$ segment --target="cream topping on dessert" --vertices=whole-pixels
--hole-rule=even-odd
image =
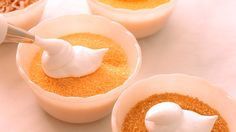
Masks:
[[[69,42],[59,39],[42,39],[38,37],[37,36],[34,43],[40,47],[44,49],[44,51],[42,57],[42,67],[45,73],[49,76],[55,78],[75,77],[79,77],[87,75],[92,73],[96,71],[100,66],[102,62],[103,58],[105,54],[108,50],[108,48],[98,49],[92,49],[81,46],[72,46]]]
[[[183,110],[178,104],[170,102],[164,102],[155,105],[149,109],[147,113],[146,112],[145,123],[146,127],[149,132],[211,132],[211,131],[218,116],[214,115],[215,116],[204,116],[192,111],[187,110]]]

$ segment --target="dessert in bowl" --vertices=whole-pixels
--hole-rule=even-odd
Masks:
[[[221,131],[227,132],[228,131],[235,131],[236,129],[235,125],[236,121],[233,116],[236,111],[236,102],[223,91],[203,80],[199,78],[181,74],[172,74],[168,75],[158,75],[136,83],[123,92],[117,101],[113,109],[112,116],[112,128],[114,132],[141,131],[159,131],[161,132],[178,131],[178,130],[183,132],[188,131],[203,131],[205,132],[212,131],[216,132]]]
[[[4,0],[0,2],[0,13],[4,15],[4,16],[10,24],[12,24],[15,26],[25,29],[29,29],[37,24],[40,20],[44,10],[45,5],[47,0]]]
[[[129,30],[138,38],[142,38],[153,34],[159,31],[163,26],[167,20],[171,13],[173,9],[175,4],[175,0],[88,0],[88,4],[91,10],[91,12],[95,14],[104,16],[109,18],[120,23],[126,27]]]
[[[41,60],[42,54],[42,49],[34,45],[19,44],[17,52],[17,65],[20,73],[32,89],[39,101],[39,102],[43,109],[56,118],[65,121],[73,123],[82,123],[91,122],[100,119],[110,113],[115,102],[115,101],[123,90],[133,81],[140,68],[141,62],[141,53],[140,48],[134,36],[119,24],[99,16],[87,15],[69,15],[47,20],[46,20],[29,31],[43,38],[60,38],[69,42],[73,45],[79,45],[95,49],[108,48],[109,49],[104,56],[103,61],[99,69],[88,75],[79,78],[73,77],[57,78],[53,78],[45,74],[43,69]]]

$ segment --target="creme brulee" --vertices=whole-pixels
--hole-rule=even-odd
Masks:
[[[79,45],[87,47],[96,49],[105,48],[109,48],[109,51],[105,55],[102,63],[99,69],[95,72],[86,76],[80,77],[74,77],[62,78],[58,79],[47,76],[44,72],[42,68],[41,60],[42,50],[37,53],[32,62],[30,70],[30,76],[31,80],[47,91],[55,93],[64,96],[73,96],[86,97],[93,96],[99,94],[103,94],[123,84],[127,80],[129,76],[129,72],[127,56],[123,48],[120,47],[117,43],[110,39],[106,37],[100,35],[88,33],[79,33],[77,34],[73,34],[62,37],[61,38],[69,42],[73,45]]]
[[[134,10],[147,9],[154,8],[161,5],[166,3],[170,1],[171,0],[98,0],[98,1],[116,8],[121,8]]]

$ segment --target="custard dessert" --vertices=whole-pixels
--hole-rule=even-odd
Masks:
[[[80,77],[53,78],[48,76],[43,70],[42,65],[41,59],[43,51],[44,50],[40,50],[35,56],[32,62],[31,67],[29,71],[31,80],[45,90],[51,92],[64,96],[73,96],[86,97],[93,96],[99,94],[103,94],[121,85],[128,79],[130,71],[129,72],[127,56],[125,52],[122,47],[120,47],[117,43],[110,39],[106,37],[100,35],[89,33],[78,33],[76,34],[72,34],[65,36],[61,37],[61,39],[68,41],[70,44],[82,46],[94,49],[108,48],[109,49],[106,53],[104,57],[101,65],[98,70],[88,75]]]
[[[37,1],[39,0],[1,0],[0,3],[0,13],[6,13],[11,12],[16,10],[20,10],[25,8],[30,5],[36,2]]]
[[[154,8],[166,3],[170,1],[171,0],[98,0],[98,1],[111,6],[115,8],[120,8],[133,10],[148,9]]]
[[[160,104],[164,102],[172,102],[177,104],[183,109],[195,112],[199,114],[204,116],[209,119],[213,117],[214,119],[213,115],[217,116],[217,120],[216,118],[214,122],[215,123],[209,124],[212,125],[211,130],[213,132],[229,132],[229,130],[228,126],[226,122],[223,118],[218,111],[212,108],[208,105],[196,98],[175,93],[165,93],[161,94],[156,94],[149,97],[139,102],[132,108],[129,111],[124,120],[122,127],[122,132],[148,132],[147,128],[146,117],[149,115],[147,114],[153,106]],[[161,116],[155,116],[160,118],[152,119],[153,120],[159,120],[160,126],[162,127],[167,124],[174,120],[173,115],[174,114],[170,114],[169,113],[168,118],[163,119],[163,122],[160,122],[161,118]],[[180,129],[182,131],[188,127],[193,127],[189,129],[194,129],[197,125],[196,126],[197,121],[200,121],[200,119],[197,115],[196,120],[190,119],[190,121],[191,121],[195,122],[187,126],[183,126],[185,127]],[[208,122],[206,120],[202,120],[204,121],[199,123],[201,125]],[[155,128],[157,131],[158,127],[150,126],[151,129]],[[173,126],[175,131],[178,126]],[[207,127],[207,125],[203,125],[202,127]],[[170,111],[169,112],[173,110],[174,109],[171,109],[166,112]],[[190,118],[193,118],[195,116],[190,116]],[[161,111],[156,109],[156,111]],[[173,120],[168,120],[168,119],[172,119]],[[188,123],[190,122],[186,122],[184,123]],[[163,107],[162,105],[160,108]],[[163,110],[162,113],[163,115]],[[167,128],[162,128],[165,129]]]

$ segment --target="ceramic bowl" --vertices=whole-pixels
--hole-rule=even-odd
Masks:
[[[46,91],[36,84],[30,80],[29,75],[29,68],[31,64],[33,58],[39,49],[36,45],[23,44],[19,44],[17,51],[16,59],[18,68],[20,73],[24,79],[29,85],[38,99],[41,106],[44,110],[54,117],[60,120],[72,123],[85,123],[95,121],[102,118],[110,113],[114,104],[116,100],[123,90],[127,88],[131,84],[138,72],[140,68],[141,62],[141,53],[140,48],[134,36],[129,32],[125,28],[119,24],[108,19],[100,16],[86,15],[68,15],[50,19],[44,21],[35,27],[30,30],[30,32],[34,33],[41,37],[46,38],[57,38],[66,35],[75,33],[86,32],[98,34],[105,36],[113,40],[119,44],[125,51],[127,55],[128,59],[128,64],[131,71],[129,78],[120,86],[104,94],[100,94],[93,96],[85,98],[79,97],[67,97],[61,96],[57,94]]]
[[[167,93],[165,92],[178,93],[184,95],[188,95],[192,97],[196,97],[200,100],[209,105],[213,108],[217,110],[226,121],[228,124],[229,130],[233,132],[236,131],[236,120],[234,116],[236,112],[236,102],[226,93],[215,86],[210,84],[204,80],[196,77],[180,74],[170,74],[168,75],[157,75],[143,80],[136,83],[123,92],[117,101],[113,109],[112,116],[112,128],[113,132],[121,132],[122,124],[126,115],[132,107],[134,107],[138,102],[147,98],[152,95],[156,94]]]
[[[17,10],[7,13],[3,14],[9,23],[10,23],[16,26],[27,30],[36,25],[40,20],[44,10],[44,8],[46,4],[47,0],[38,0],[38,1],[21,10]]]
[[[150,9],[146,9],[134,10],[119,8],[115,8],[109,5],[102,3],[97,0],[87,0],[89,6],[92,13],[95,14],[104,16],[109,18],[122,24],[136,36],[136,38],[141,38],[146,37],[155,33],[159,31],[163,26],[167,20],[171,13],[174,7],[176,0],[170,0],[170,1],[155,8]]]

